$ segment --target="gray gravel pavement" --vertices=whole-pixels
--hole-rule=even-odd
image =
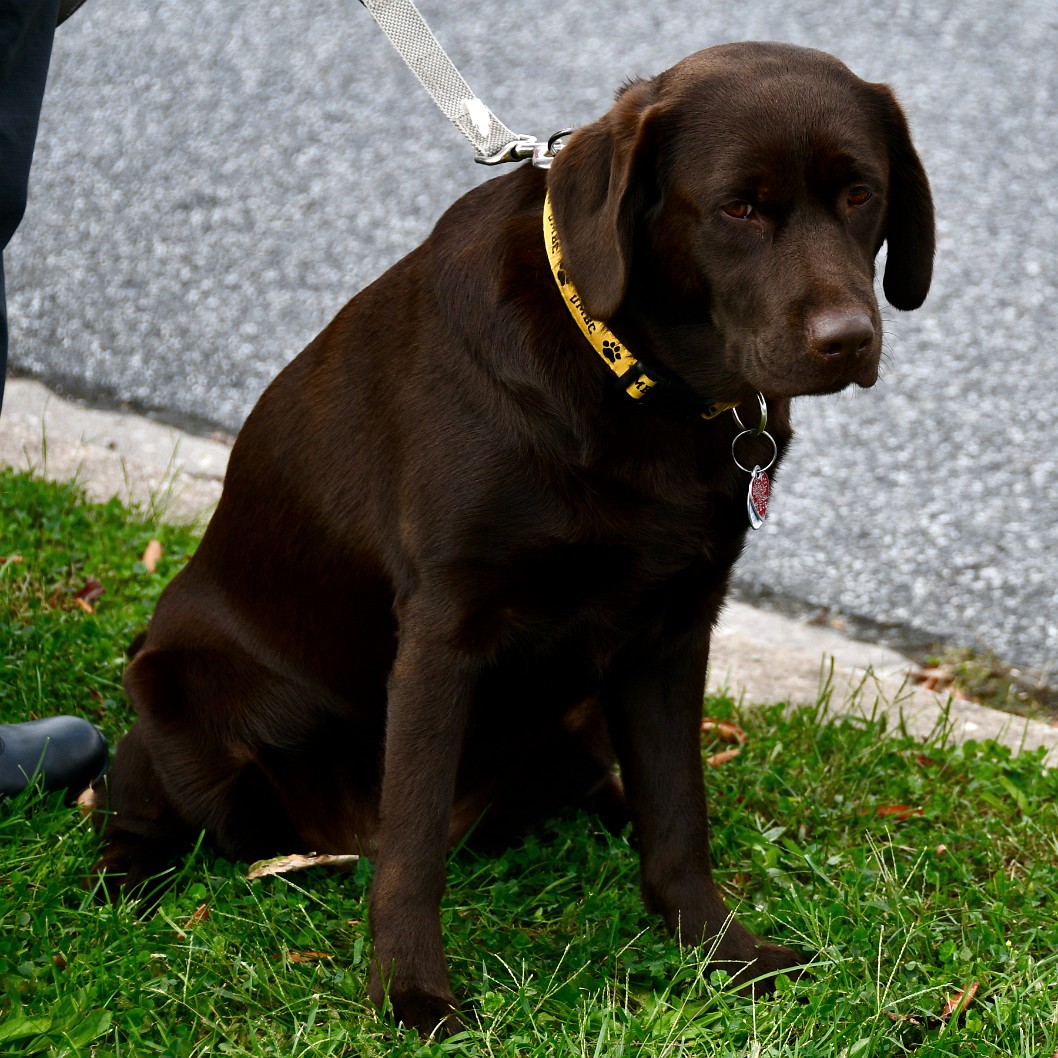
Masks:
[[[936,284],[924,310],[906,315],[888,309],[888,366],[874,391],[800,401],[794,411],[800,439],[779,480],[769,524],[753,538],[740,567],[741,586],[963,642],[985,644],[1012,661],[1047,671],[1058,659],[1058,492],[1046,486],[1058,476],[1058,429],[1055,425],[1058,209],[1058,13],[1051,0],[943,3],[889,0],[848,8],[819,0],[731,5],[613,0],[458,5],[422,0],[421,9],[471,84],[514,130],[541,133],[597,117],[625,76],[658,72],[697,47],[735,38],[781,39],[831,50],[863,77],[891,82],[907,107],[938,200],[939,244]],[[155,410],[170,420],[209,422],[235,431],[265,384],[356,291],[423,238],[446,204],[489,173],[478,167],[356,1],[93,0],[59,32],[25,222],[6,256],[15,370],[70,392]]]

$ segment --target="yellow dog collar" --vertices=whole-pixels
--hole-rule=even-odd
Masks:
[[[660,372],[648,373],[640,361],[635,358],[605,323],[595,319],[586,312],[580,296],[563,267],[560,242],[554,220],[549,193],[545,197],[543,221],[546,248],[553,275],[566,305],[581,331],[611,372],[624,382],[624,391],[633,399],[642,399],[658,386],[664,390],[666,381]],[[695,395],[701,418],[712,419],[723,412],[737,407],[737,403],[722,403],[706,400]]]

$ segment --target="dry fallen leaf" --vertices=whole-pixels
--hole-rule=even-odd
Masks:
[[[82,815],[86,816],[91,814],[94,810],[96,806],[96,797],[93,788],[90,786],[84,789],[76,799],[76,803]]]
[[[706,759],[706,764],[711,767],[716,767],[725,764],[739,755],[741,751],[741,747],[736,747],[710,755]]]
[[[204,921],[209,918],[209,908],[207,904],[201,904],[188,918],[183,927],[177,931],[176,936],[178,940],[183,940],[187,937],[185,931]]]
[[[293,963],[303,963],[334,958],[331,953],[316,951],[287,951],[286,958]]]
[[[943,667],[924,667],[911,674],[911,678],[922,685],[924,689],[938,693],[948,688],[953,681],[953,672]]]
[[[17,564],[22,563],[24,560],[21,554],[16,553],[8,556],[0,556],[0,565],[10,562],[10,563]]]
[[[914,1016],[901,1014],[887,1010],[883,1012],[895,1023],[903,1023],[918,1026],[922,1024],[921,1020]]]
[[[184,928],[190,928],[197,924],[202,922],[209,918],[210,912],[209,906],[204,903],[197,907],[195,911],[190,916],[185,924]]]
[[[103,595],[105,590],[102,584],[95,577],[89,577],[82,588],[75,595],[76,598],[81,598],[88,602],[93,602]]]
[[[728,721],[705,717],[701,723],[701,732],[710,733],[722,741],[744,745],[747,741],[747,737],[744,731],[736,725]]]
[[[151,539],[147,545],[140,560],[148,573],[152,574],[156,572],[157,564],[163,553],[163,548],[160,542],[155,539]]]
[[[706,717],[701,722],[701,733],[711,735],[719,740],[735,744],[733,748],[710,755],[706,759],[706,764],[711,767],[715,767],[725,764],[739,755],[742,746],[746,744],[747,737],[744,731],[735,724],[729,721]]]
[[[356,863],[360,857],[354,854],[330,854],[310,855],[293,854],[255,862],[250,867],[247,877],[252,879],[304,870],[320,866],[348,866]]]
[[[875,811],[878,816],[889,817],[899,820],[903,820],[915,815],[923,816],[923,808],[900,804],[893,805],[888,805],[878,806]]]
[[[92,604],[102,596],[105,590],[102,584],[95,577],[89,577],[81,589],[73,597],[74,604],[90,615],[94,611]]]
[[[972,1001],[978,990],[978,982],[974,981],[967,988],[956,993],[947,1000],[942,1011],[941,1018],[949,1018],[956,1012],[960,1013],[966,1009]]]

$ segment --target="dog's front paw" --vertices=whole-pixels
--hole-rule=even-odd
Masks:
[[[431,1037],[441,1040],[465,1029],[459,1014],[458,1005],[452,993],[438,994],[420,987],[391,983],[388,991],[384,992],[377,978],[373,976],[369,989],[370,997],[381,1012],[389,1011],[394,1022],[417,1030],[422,1038]]]
[[[408,991],[400,995],[390,995],[390,1002],[394,1020],[418,1031],[421,1037],[431,1036],[438,1039],[443,1039],[464,1030],[465,1026],[459,1016],[457,1004],[453,996],[436,996],[418,991]]]
[[[800,977],[803,972],[804,957],[793,949],[779,944],[760,942],[755,945],[752,954],[736,968],[732,962],[715,962],[710,964],[710,969],[724,969],[732,974],[732,985],[740,994],[755,998],[769,995],[775,990],[777,974],[784,973],[792,979]]]

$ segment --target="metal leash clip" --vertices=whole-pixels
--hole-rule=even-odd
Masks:
[[[476,155],[474,160],[481,164],[492,165],[510,162],[519,162],[530,158],[534,167],[544,169],[550,168],[551,163],[563,144],[559,141],[570,135],[573,129],[567,128],[554,133],[546,142],[537,140],[533,136],[521,135],[490,156]]]
[[[364,6],[439,108],[475,149],[477,163],[492,165],[531,159],[534,167],[547,169],[561,145],[559,141],[573,130],[567,129],[555,133],[545,142],[528,135],[514,133],[476,96],[435,37],[412,0],[360,0]]]

